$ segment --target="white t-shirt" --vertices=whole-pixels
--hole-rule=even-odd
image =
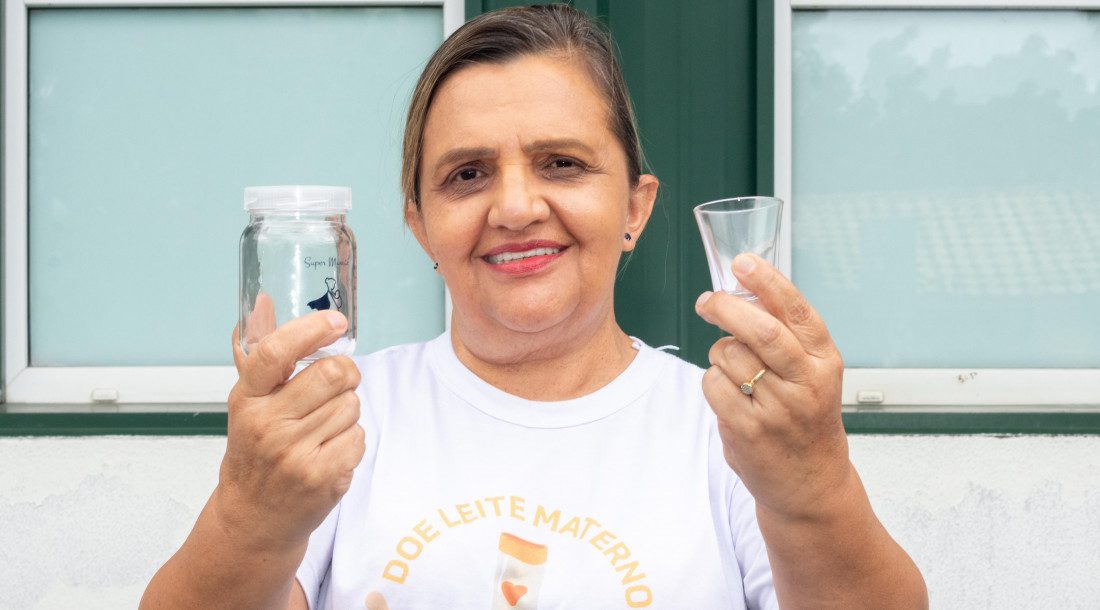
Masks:
[[[313,535],[297,576],[313,609],[555,609],[656,608],[705,610],[777,607],[766,550],[755,519],[754,501],[724,460],[714,415],[702,394],[700,368],[637,342],[638,355],[621,375],[595,393],[573,400],[545,403],[518,398],[489,385],[459,363],[447,333],[427,343],[394,347],[357,360],[364,381],[360,387],[367,451],[347,494]]]

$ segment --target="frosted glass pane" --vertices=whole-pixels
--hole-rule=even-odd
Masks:
[[[324,8],[316,9],[34,9],[30,16],[30,281],[31,361],[36,366],[95,365],[190,365],[231,363],[229,335],[236,320],[238,238],[249,217],[242,209],[243,186],[275,184],[333,184],[353,187],[354,208],[348,217],[359,241],[359,352],[433,336],[443,329],[443,288],[430,263],[402,222],[399,174],[403,117],[418,71],[442,38],[442,16],[439,8]]]
[[[850,367],[1060,367],[1100,367],[1100,13],[1065,11],[797,11],[793,23],[793,278],[825,317]]]

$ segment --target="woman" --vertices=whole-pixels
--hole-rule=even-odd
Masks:
[[[504,10],[477,18],[449,37],[427,65],[414,94],[406,129],[403,182],[408,225],[447,283],[455,304],[450,331],[430,343],[392,348],[358,360],[323,359],[288,381],[296,360],[342,334],[346,321],[334,312],[318,312],[286,324],[245,357],[233,343],[240,380],[229,397],[229,440],[218,486],[186,542],[151,581],[143,607],[320,608],[591,608],[904,607],[927,606],[923,581],[915,566],[877,521],[848,457],[839,404],[842,362],[823,324],[791,283],[759,258],[742,256],[734,264],[741,283],[759,295],[761,308],[722,294],[703,294],[696,305],[699,315],[733,335],[715,343],[706,373],[629,337],[614,321],[613,286],[619,257],[634,248],[652,211],[659,182],[643,172],[633,115],[620,71],[604,35],[568,6]],[[754,378],[750,395],[739,387]]]

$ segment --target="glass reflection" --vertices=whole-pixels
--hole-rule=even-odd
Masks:
[[[829,322],[850,367],[1100,367],[1100,235],[1100,13],[1069,11],[817,11],[795,13],[793,25],[793,276]]]

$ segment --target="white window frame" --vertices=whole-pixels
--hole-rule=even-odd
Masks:
[[[1100,411],[1100,369],[921,369],[855,368],[844,372],[843,404],[849,407],[904,411]],[[782,227],[780,261],[781,269],[791,274],[791,212],[798,202],[792,200],[792,11],[811,9],[873,9],[890,10],[913,9],[963,9],[986,10],[1008,9],[1063,10],[1100,10],[1100,0],[776,0],[774,6],[774,179],[776,196],[788,202]]]
[[[4,406],[8,412],[45,411],[57,411],[176,411],[223,410],[226,398],[237,377],[234,366],[53,367],[32,367],[29,362],[28,271],[29,252],[28,233],[28,19],[31,8],[101,8],[322,7],[345,6],[410,7],[442,7],[444,38],[463,24],[465,16],[464,0],[10,0],[4,3],[4,189],[3,193],[4,243],[2,270],[4,286],[3,329]],[[449,294],[444,307],[449,313]]]

